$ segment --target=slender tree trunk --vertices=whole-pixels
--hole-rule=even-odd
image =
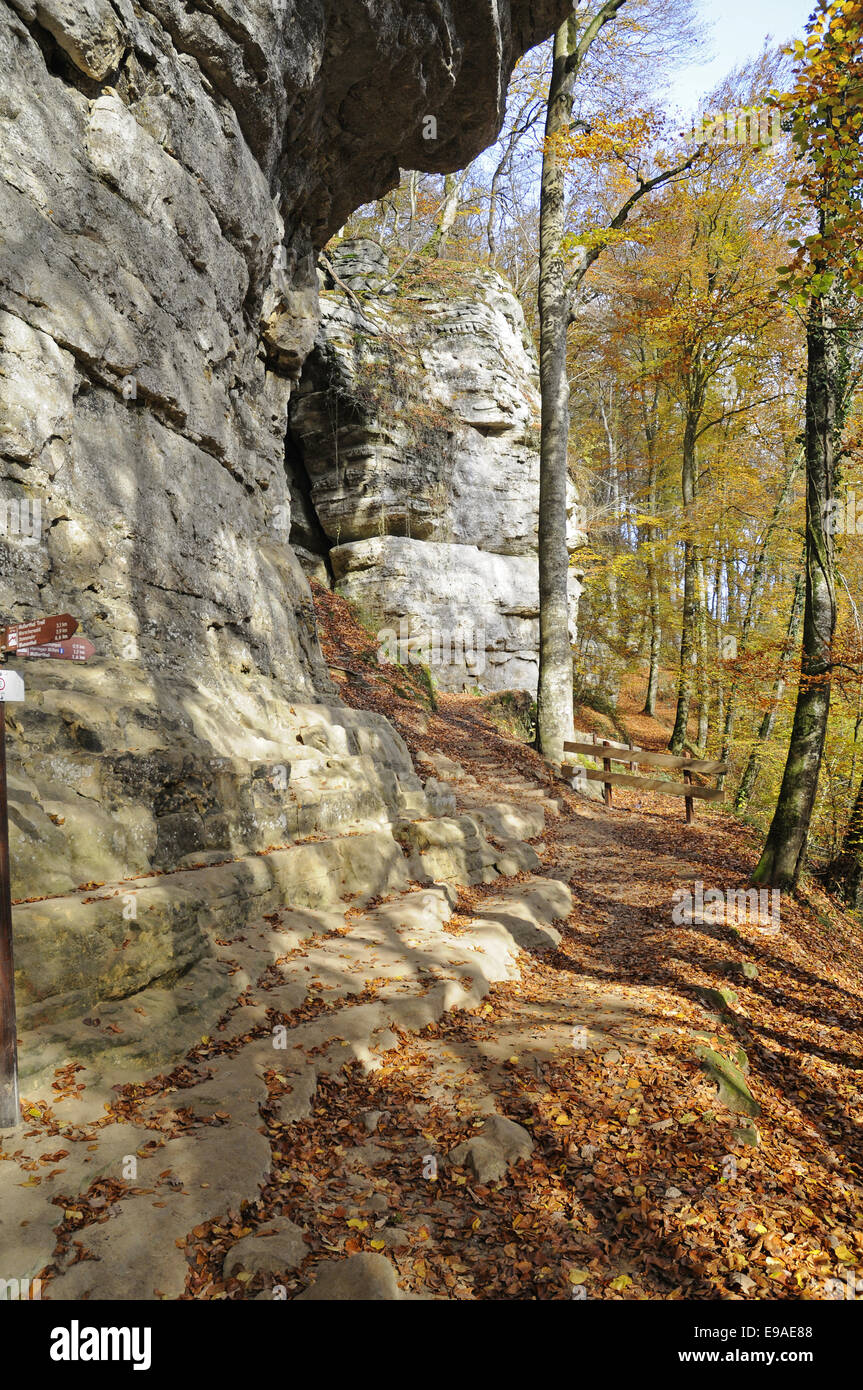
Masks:
[[[772,736],[786,687],[788,670],[799,635],[804,608],[805,592],[805,568],[798,573],[784,645],[769,707],[764,714],[735,797],[734,811],[741,814],[751,797],[762,763],[764,748]]]
[[[575,21],[570,17],[556,33],[547,115],[541,186],[539,288],[541,396],[542,400],[539,516],[540,659],[538,702],[538,728],[540,749],[553,762],[563,761],[563,744],[573,730],[573,667],[569,633],[568,554],[566,532],[569,417],[569,389],[566,355],[569,302],[562,245],[565,232],[565,172],[555,138],[569,127],[572,113],[577,37]]]
[[[684,585],[677,710],[669,747],[674,754],[680,755],[686,742],[690,709],[695,680],[699,640],[699,589],[698,576],[700,561],[700,549],[694,537],[697,478],[696,445],[698,413],[691,409],[687,414],[683,446],[682,489],[685,531],[684,552]]]
[[[569,559],[566,536],[569,416],[569,389],[566,356],[571,286],[567,283],[564,244],[566,230],[565,171],[558,138],[571,127],[574,90],[580,68],[597,35],[617,14],[627,0],[605,0],[579,32],[579,20],[574,12],[555,33],[543,152],[540,200],[539,314],[540,326],[540,374],[542,405],[538,533],[539,551],[540,649],[537,728],[540,749],[551,762],[563,761],[563,745],[573,732],[573,668],[569,629]],[[635,202],[659,182],[672,176],[671,172],[641,184],[612,221],[613,228],[623,224]],[[571,283],[578,284],[600,249],[594,248]]]
[[[428,251],[440,258],[444,256],[451,231],[458,212],[461,191],[467,177],[468,169],[464,169],[460,174],[447,174],[444,178],[444,199],[438,224],[428,243]]]
[[[843,355],[832,311],[838,294],[835,287],[827,296],[812,298],[807,325],[806,460],[807,476],[806,543],[806,589],[800,683],[787,760],[777,805],[760,861],[753,874],[754,884],[792,889],[801,873],[818,785],[830,704],[836,608],[833,537],[825,522],[834,493],[837,449],[844,386]]]
[[[696,567],[698,605],[697,620],[698,652],[698,682],[699,700],[697,745],[700,750],[706,749],[709,725],[710,695],[708,672],[708,661],[707,602],[703,559],[699,551]]]
[[[655,391],[650,411],[643,402],[642,409],[648,466],[648,512],[651,520],[646,529],[647,553],[647,572],[649,603],[650,641],[648,682],[643,713],[651,717],[655,717],[660,668],[662,631],[661,626],[660,593],[656,548],[658,537],[658,530],[653,524],[658,504],[658,470],[656,452],[658,391]]]
[[[761,608],[761,593],[768,565],[770,543],[790,500],[801,460],[798,455],[788,466],[780,494],[776,501],[758,551],[740,634],[737,656],[738,660],[747,649],[752,630]],[[721,761],[728,761],[737,711],[737,693],[739,678],[736,668],[732,677],[722,735]],[[719,782],[720,787],[725,782],[723,777]]]
[[[617,548],[619,532],[620,504],[620,488],[617,458],[617,448],[613,430],[612,414],[613,404],[613,383],[609,390],[608,409],[603,396],[604,383],[600,382],[598,399],[600,414],[606,439],[608,460],[610,501],[613,530],[613,538],[610,546],[612,563],[608,574],[608,603],[613,639],[617,640],[620,635],[620,624],[617,577],[614,567],[614,558]]]

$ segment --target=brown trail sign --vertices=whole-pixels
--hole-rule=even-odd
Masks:
[[[17,1038],[14,979],[5,730],[5,702],[24,700],[24,684],[20,674],[0,664],[0,1131],[15,1127],[20,1123],[17,1065]],[[67,613],[0,628],[1,661],[15,655],[85,661],[96,652],[93,644],[85,637],[71,640],[78,627],[78,621]]]
[[[77,631],[78,621],[68,614],[61,614],[5,627],[0,634],[0,646],[10,652],[22,652],[37,645],[48,644],[69,639]]]
[[[603,782],[605,805],[612,806],[612,785],[618,785],[685,798],[687,824],[694,818],[694,799],[713,801],[723,799],[723,790],[693,785],[691,779],[693,773],[709,776],[720,776],[728,771],[728,765],[720,761],[695,759],[688,756],[680,757],[613,743],[607,740],[590,741],[585,734],[577,741],[564,743],[564,751],[603,760],[603,770],[579,768],[577,773],[587,780]],[[643,765],[672,770],[683,770],[683,783],[659,778],[646,778],[637,774],[611,771],[612,762],[634,765]]]
[[[96,648],[85,636],[64,642],[57,642],[42,644],[25,648],[22,654],[30,658],[48,658],[70,660],[80,662],[86,661],[95,654]]]

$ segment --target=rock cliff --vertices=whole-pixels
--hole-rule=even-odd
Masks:
[[[404,635],[401,654],[428,662],[441,689],[536,689],[538,670],[537,528],[540,402],[536,353],[517,300],[502,278],[488,269],[435,262],[394,283],[386,256],[376,243],[361,239],[343,242],[331,254],[332,274],[322,294],[322,324],[290,407],[294,493],[292,542],[306,568],[333,583],[387,633]],[[574,493],[570,518],[570,544],[579,543]],[[577,610],[577,582],[573,576],[573,621]]]
[[[98,650],[90,665],[21,660],[28,700],[9,709],[13,896],[29,898],[250,853],[335,829],[381,826],[429,807],[403,744],[384,719],[343,708],[321,660],[307,580],[288,542],[291,500],[285,461],[288,402],[319,323],[315,254],[354,207],[395,185],[399,166],[443,171],[463,164],[496,134],[510,68],[521,52],[550,32],[568,6],[560,0],[331,0],[81,0],[0,0],[0,492],[0,609],[5,622],[69,610]],[[204,948],[168,918],[128,972],[117,965],[134,932],[65,914],[63,942],[46,954],[59,929],[48,902],[19,927],[20,994],[26,1006],[72,998],[82,975],[91,994],[108,980],[117,992],[176,977]],[[423,117],[435,114],[438,139],[423,140]]]

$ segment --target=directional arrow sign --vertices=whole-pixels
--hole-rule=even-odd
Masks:
[[[60,614],[7,627],[0,637],[0,645],[12,651],[24,651],[33,646],[63,642],[74,634],[78,627],[78,621],[68,614]]]
[[[54,642],[25,647],[23,654],[30,658],[48,658],[69,660],[81,662],[86,661],[95,654],[96,649],[90,640],[85,637],[80,637],[64,642]]]

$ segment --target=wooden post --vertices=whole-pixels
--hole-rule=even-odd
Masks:
[[[686,823],[691,824],[694,818],[694,798],[690,796],[685,798],[686,818]],[[683,774],[684,782],[688,784],[692,784],[692,774],[684,767]],[[687,759],[691,758],[691,752],[685,747],[682,754]]]
[[[604,802],[607,807],[611,807],[612,803],[612,786],[609,781],[604,784]],[[610,758],[603,758],[603,766],[606,773],[611,773],[611,762]],[[602,744],[603,748],[608,747],[608,741],[603,739]]]
[[[0,1130],[15,1128],[20,1122],[17,1064],[17,1034],[15,1002],[8,822],[5,732],[5,703],[0,700]]]

